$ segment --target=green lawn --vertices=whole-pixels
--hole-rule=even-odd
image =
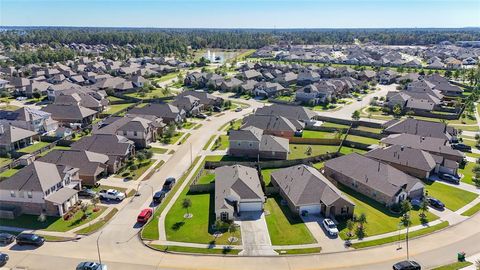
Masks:
[[[480,211],[480,203],[478,203],[472,207],[461,214],[461,215],[466,216],[473,216],[475,214]]]
[[[466,267],[472,265],[472,263],[467,261],[462,261],[464,262],[457,262],[446,265],[441,266],[433,269],[431,270],[458,270]]]
[[[360,143],[372,145],[373,144],[378,144],[379,142],[379,140],[377,139],[365,137],[354,135],[348,135],[346,139],[346,140]]]
[[[186,141],[191,135],[191,133],[188,133],[182,138],[181,139],[178,143],[180,145],[186,142]]]
[[[182,132],[176,132],[176,134],[168,140],[167,141],[166,137],[163,137],[161,141],[164,143],[169,144],[176,144],[177,142],[184,133]]]
[[[159,250],[169,252],[189,253],[208,254],[223,254],[238,255],[238,253],[242,250],[238,249],[234,249],[204,248],[189,247],[179,246],[169,246],[155,245],[151,245],[151,247],[152,247]]]
[[[182,129],[190,129],[197,123],[190,122],[186,121],[188,122],[184,122],[182,125]]]
[[[313,163],[312,166],[318,170],[322,169],[324,167],[324,163],[326,162],[320,162],[316,163]]]
[[[471,162],[467,162],[464,168],[463,169],[459,168],[458,171],[458,173],[463,175],[461,181],[469,184],[474,185],[473,180],[474,175],[473,170],[475,163]]]
[[[405,240],[406,236],[405,232],[404,234],[392,236],[374,240],[369,241],[365,241],[352,244],[352,247],[356,249],[370,247],[375,246],[396,242],[400,240]],[[409,232],[409,236],[411,238],[416,237],[431,233],[438,230],[448,227],[449,223],[446,221],[440,223],[433,226],[423,228],[419,230]]]
[[[425,188],[428,193],[428,195],[436,198],[442,201],[449,210],[455,211],[459,209],[474,200],[478,195],[474,193],[470,192],[457,188],[438,182],[425,182]]]
[[[137,167],[137,168],[132,170],[130,167],[129,167],[122,171],[118,174],[121,177],[132,177],[133,180],[137,180],[154,162],[153,160],[148,160],[141,162],[140,162],[137,160],[136,159],[134,163]]]
[[[217,244],[230,244],[228,240],[230,234],[226,232],[216,239],[210,226],[215,223],[214,208],[214,195],[209,193],[205,194],[188,194],[188,188],[186,188],[167,214],[165,220],[165,228],[167,240],[172,241],[209,244],[213,241]],[[189,219],[185,219],[186,209],[182,208],[182,201],[186,198],[191,199],[192,205],[189,209],[189,213],[193,214],[193,217]],[[241,239],[239,230],[235,236]],[[239,244],[239,242],[234,244]]]
[[[12,159],[8,158],[6,158],[0,157],[0,167],[1,167],[8,164],[12,162]]]
[[[204,150],[208,150],[208,148],[214,139],[215,139],[216,135],[212,135],[204,146],[203,149]]]
[[[68,150],[71,148],[67,146],[54,146],[54,147],[48,150],[43,152],[37,156],[39,158],[43,156],[44,156],[50,152],[54,150]]]
[[[103,218],[92,224],[77,231],[75,232],[78,234],[83,234],[87,235],[97,231],[101,228],[113,218],[113,217],[118,211],[118,209],[117,208],[113,208],[110,212],[106,214]]]
[[[337,133],[333,132],[314,131],[312,130],[304,130],[302,136],[304,138],[316,138],[329,139],[333,139],[337,138]]]
[[[282,169],[280,168],[271,168],[267,169],[263,169],[262,168],[261,173],[263,177],[264,183],[265,181],[265,186],[269,186],[271,181],[271,173],[277,170]]]
[[[340,148],[340,153],[347,155],[347,154],[356,153],[363,154],[367,152],[366,150],[363,150],[355,148],[348,147],[346,146],[342,146],[341,150]]]
[[[45,222],[38,222],[38,216],[34,215],[22,215],[13,220],[5,219],[0,219],[0,223],[4,226],[8,226],[38,230],[65,232],[73,229],[77,227],[90,222],[99,216],[106,208],[98,206],[101,210],[97,212],[93,212],[93,205],[90,205],[88,209],[89,217],[83,220],[81,219],[82,215],[82,211],[78,210],[72,218],[68,220],[64,220],[63,218],[59,217],[47,217]]]
[[[355,129],[359,130],[373,133],[380,134],[382,133],[382,129],[374,128],[364,126],[360,126]]]
[[[149,149],[154,153],[159,154],[163,154],[167,152],[168,150],[169,149],[161,148],[153,147]]]
[[[159,88],[155,88],[157,89],[151,90],[150,92],[140,93],[142,92],[137,92],[125,94],[125,96],[141,99],[151,99],[164,97],[168,95],[168,93],[164,91],[166,90]]]
[[[24,153],[32,153],[45,147],[49,145],[51,143],[45,142],[37,142],[33,144],[19,150],[17,151]]]
[[[341,129],[347,129],[350,127],[347,125],[339,124],[328,122],[324,122],[322,125],[322,127],[338,128]]]
[[[208,184],[215,181],[215,174],[213,170],[204,170],[201,175],[197,182],[197,184]]]
[[[295,144],[290,144],[289,148],[290,150],[289,159],[296,159],[309,157],[327,153],[333,153],[337,151],[338,150],[338,146],[332,145],[317,145]],[[311,155],[307,155],[306,152],[309,147],[313,148],[312,149]]]
[[[164,82],[172,79],[177,78],[180,73],[181,72],[173,72],[168,74],[167,74],[163,76],[156,78],[152,79],[156,82]]]
[[[355,204],[354,214],[358,216],[363,213],[367,216],[366,232],[366,236],[370,236],[382,234],[398,230],[398,225],[400,221],[400,215],[392,212],[383,205],[351,189],[344,186],[339,187]],[[418,210],[412,210],[411,217],[413,226],[422,224],[421,223]],[[340,222],[339,227],[341,239],[348,239],[347,235],[348,231],[345,227],[346,222]],[[437,216],[431,213],[427,213],[427,217],[428,221],[432,221],[438,218]]]
[[[220,135],[217,139],[214,145],[212,150],[226,150],[229,146],[229,137],[226,135]]]
[[[275,250],[279,255],[287,255],[304,254],[312,254],[319,253],[321,252],[321,248],[319,247],[315,248],[311,248],[295,249]]]
[[[13,111],[18,110],[20,107],[13,105],[2,105],[4,106],[0,106],[0,110]]]
[[[316,240],[303,222],[298,216],[293,214],[287,206],[280,203],[281,199],[279,196],[275,198],[267,198],[267,201],[265,205],[265,210],[269,213],[266,217],[266,221],[268,228],[272,244],[275,245],[284,245],[307,244],[316,243]]]
[[[125,101],[124,99],[113,96],[107,96],[107,98],[110,102],[117,101]]]
[[[6,170],[1,173],[0,174],[0,182],[3,179],[9,178],[10,177],[17,173],[21,168],[13,168]]]
[[[133,104],[134,103],[125,103],[123,104],[119,104],[109,105],[106,111],[102,112],[105,114],[114,114],[119,112],[125,109]]]

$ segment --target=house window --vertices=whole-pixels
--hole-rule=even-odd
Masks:
[[[27,197],[30,198],[32,198],[33,197],[32,192],[33,191],[28,191],[27,193]]]
[[[16,197],[16,192],[15,191],[11,191],[10,193],[11,197]]]
[[[376,191],[373,191],[372,193],[373,197],[376,197],[377,195]]]
[[[225,221],[228,220],[228,216],[229,216],[227,212],[222,212],[220,216],[221,220]]]
[[[137,131],[134,131],[134,136],[137,136]]]

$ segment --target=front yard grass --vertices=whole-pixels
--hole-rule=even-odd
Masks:
[[[473,174],[473,169],[475,165],[475,163],[473,162],[467,162],[464,168],[463,169],[461,168],[458,169],[459,174],[462,174],[463,176],[461,179],[462,182],[469,184],[474,185],[473,180],[474,172]]]
[[[119,104],[109,105],[106,111],[102,112],[105,114],[114,114],[119,112],[125,109],[133,104],[134,103],[125,103],[123,104]]]
[[[168,150],[169,149],[161,148],[154,147],[150,148],[151,151],[156,154],[165,154]]]
[[[457,188],[438,182],[425,182],[425,189],[428,193],[428,195],[436,198],[442,201],[449,210],[455,211],[459,209],[474,200],[478,195],[474,193]]]
[[[226,249],[214,248],[198,248],[194,247],[174,246],[152,245],[150,246],[154,248],[162,251],[169,252],[189,253],[208,254],[223,254],[238,255],[238,253],[242,250],[238,249],[230,249],[224,248]]]
[[[301,218],[291,212],[288,206],[281,204],[281,197],[276,197],[274,198],[267,198],[265,205],[265,210],[269,213],[266,217],[266,221],[270,236],[272,245],[284,245],[307,244],[316,243],[315,239],[301,219]]]
[[[296,144],[290,144],[289,149],[290,147],[290,153],[288,157],[288,159],[297,159],[310,157],[319,155],[327,153],[333,153],[337,151],[339,146],[333,145],[318,145]],[[307,151],[310,146],[312,150],[310,155],[307,155]]]
[[[0,174],[0,181],[2,180],[10,177],[17,173],[20,169],[21,168],[11,168],[6,170],[1,173]]]
[[[469,209],[463,212],[461,215],[466,216],[472,216],[478,212],[480,211],[480,203],[478,203]]]
[[[305,254],[313,254],[322,252],[320,247],[314,247],[316,248],[312,248],[294,249],[290,249],[278,250],[274,250],[280,255],[286,255]]]
[[[355,203],[354,214],[358,216],[363,213],[367,216],[366,232],[366,237],[376,235],[382,234],[398,230],[398,225],[400,221],[400,214],[393,213],[383,205],[345,186],[338,187]],[[411,211],[412,226],[420,225],[421,221],[419,215],[420,212],[416,210]],[[345,228],[346,222],[342,221],[338,226],[340,232],[339,236],[343,239],[347,239],[348,230]],[[427,213],[427,220],[430,222],[437,219],[439,217],[429,212]]]
[[[353,242],[352,247],[356,249],[370,247],[375,246],[396,242],[400,240],[405,240],[406,236],[405,232],[404,234],[392,236],[374,240],[354,243]],[[431,233],[438,230],[448,227],[449,223],[446,221],[444,221],[440,223],[433,226],[428,227],[418,230],[409,232],[409,238],[417,237],[420,236]]]
[[[99,230],[101,228],[113,218],[118,211],[118,209],[117,208],[113,208],[110,212],[106,214],[103,218],[96,222],[92,224],[77,231],[76,232],[77,234],[81,234],[88,235]]]
[[[467,261],[463,261],[461,262],[457,262],[446,265],[441,266],[433,269],[431,270],[457,270],[462,269],[471,265],[472,265],[472,263]]]
[[[170,138],[164,137],[160,140],[164,143],[167,144],[172,144],[172,145],[177,143],[177,141],[181,138],[184,133],[182,132],[176,132],[176,134]]]
[[[0,167],[2,167],[12,162],[12,159],[8,158],[0,157]]]
[[[218,150],[226,150],[229,146],[229,137],[226,135],[220,135],[215,142],[212,149],[213,151]]]
[[[133,180],[137,180],[149,168],[155,162],[152,160],[146,160],[141,162],[138,160],[136,158],[133,165],[136,167],[132,168],[132,165],[119,172],[117,175],[118,176],[122,178],[130,177]]]

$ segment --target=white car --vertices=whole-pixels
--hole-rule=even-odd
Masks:
[[[330,219],[327,218],[323,220],[322,224],[326,231],[332,236],[337,236],[339,232],[337,227],[334,222]]]
[[[124,193],[114,189],[109,189],[107,190],[101,190],[98,194],[101,199],[112,200],[122,201],[126,197]]]
[[[19,97],[17,97],[16,100],[19,101],[23,101],[27,99],[27,97],[21,96]]]

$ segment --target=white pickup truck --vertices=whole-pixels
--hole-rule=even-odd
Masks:
[[[98,196],[99,194],[100,199],[110,200],[114,200],[121,201],[126,198],[125,193],[124,193],[114,189],[110,189],[106,190],[103,190],[99,191]]]

